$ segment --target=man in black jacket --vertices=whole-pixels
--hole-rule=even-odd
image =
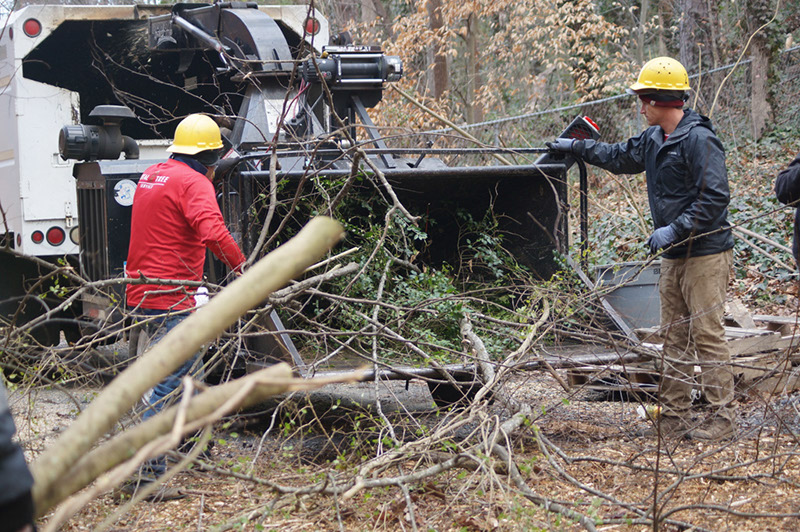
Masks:
[[[796,207],[800,206],[797,202],[800,200],[800,154],[798,154],[788,167],[779,173],[776,180],[775,189],[777,199],[782,203]],[[800,209],[795,209],[793,244],[792,250],[797,264],[800,265]]]
[[[31,490],[33,483],[33,479],[26,464],[22,450],[12,439],[16,429],[12,416],[9,410],[4,386],[0,382],[0,531],[17,532],[27,532],[33,530],[33,517],[34,511]]]
[[[628,91],[641,99],[641,110],[650,128],[623,143],[609,144],[588,140],[558,139],[549,145],[554,150],[579,156],[587,162],[617,174],[646,173],[648,198],[655,229],[646,243],[654,254],[663,249],[659,286],[662,334],[664,338],[663,376],[659,396],[663,407],[659,430],[663,433],[705,440],[733,438],[736,431],[732,372],[722,319],[732,260],[733,237],[727,219],[727,208],[730,198],[723,146],[716,135],[709,119],[683,107],[690,89],[686,70],[677,60],[661,56],[645,64],[637,81]],[[691,418],[691,393],[695,360],[701,365],[704,394],[711,406],[711,414],[695,422]]]

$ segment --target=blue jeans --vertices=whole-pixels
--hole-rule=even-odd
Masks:
[[[145,400],[149,406],[142,415],[142,419],[145,420],[155,415],[169,405],[172,399],[167,397],[180,387],[184,376],[191,372],[201,357],[201,353],[198,351],[171,374],[155,386]],[[189,316],[189,313],[172,314],[168,311],[155,309],[137,309],[133,314],[141,320],[148,319],[143,330],[150,336],[149,345],[153,345],[159,341],[176,326]],[[146,482],[151,481],[166,472],[166,460],[163,455],[151,459],[143,464],[140,469],[141,481]]]
[[[199,351],[177,369],[154,387],[151,394],[145,400],[150,407],[142,414],[143,421],[162,411],[161,410],[171,402],[165,399],[181,386],[183,377],[190,373],[199,360],[201,355]],[[153,345],[159,341],[170,331],[190,315],[186,313],[175,315],[163,310],[151,309],[138,309],[135,314],[142,318],[150,318],[145,329],[150,335],[150,345]]]

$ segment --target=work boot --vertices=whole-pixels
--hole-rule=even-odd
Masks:
[[[660,418],[651,422],[648,426],[639,432],[639,436],[644,437],[657,437],[660,431],[661,437],[679,439],[684,437],[690,428],[688,422],[681,417],[665,415]]]
[[[124,482],[116,491],[116,497],[122,499],[126,496],[133,497],[138,492],[153,484],[166,470],[166,461],[164,456],[159,456],[143,463],[140,467],[136,475]],[[185,494],[180,489],[172,488],[162,485],[143,500],[154,502],[159,502],[177,499],[185,497]]]
[[[736,423],[723,417],[719,417],[703,425],[688,432],[687,437],[693,440],[712,441],[733,440],[736,436]]]
[[[174,488],[166,486],[161,486],[143,500],[153,502],[161,502],[179,499],[186,497],[186,494],[179,488]],[[134,480],[130,480],[120,486],[116,492],[117,498],[124,498],[123,496],[133,497],[137,492],[142,490],[149,486],[152,481]]]
[[[154,463],[157,469],[163,462],[163,456],[141,466],[139,473],[122,484],[117,491],[117,496],[122,499],[124,495],[132,497],[141,491],[149,487],[158,479],[158,475],[149,466]],[[161,484],[155,491],[143,499],[152,502],[159,502],[177,499],[187,496],[180,488],[172,488]]]

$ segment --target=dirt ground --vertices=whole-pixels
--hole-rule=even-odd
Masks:
[[[361,464],[389,449],[387,420],[398,440],[409,442],[453,421],[457,413],[435,410],[424,382],[412,381],[406,391],[404,383],[394,382],[380,389],[383,423],[374,409],[348,406],[352,397],[360,395],[364,404],[374,403],[375,384],[348,385],[344,400],[335,389],[326,391],[326,399],[315,401],[318,420],[302,409],[302,401],[270,418],[268,406],[233,419],[227,428],[218,427],[208,458],[169,481],[184,497],[164,502],[142,502],[112,520],[108,530],[440,530],[490,531],[495,530],[580,530],[583,526],[528,500],[511,483],[500,462],[478,444],[510,414],[499,402],[477,410],[467,424],[425,449],[409,448],[408,457],[372,478],[396,477],[429,467],[425,454],[467,452],[482,461],[483,469],[456,468],[406,484],[406,491],[393,484],[356,491],[353,495],[279,494],[276,490],[351,481]],[[659,530],[797,530],[800,513],[800,476],[797,464],[797,435],[800,431],[798,395],[782,393],[769,398],[741,393],[738,404],[739,437],[731,443],[715,444],[637,436],[637,432],[649,424],[636,412],[640,399],[585,390],[565,391],[552,376],[539,371],[516,375],[504,388],[515,400],[532,406],[532,420],[508,438],[518,470],[533,493],[594,519],[597,530],[653,530],[651,525],[636,523],[639,512],[651,510],[657,493],[659,511],[666,520]],[[64,390],[44,389],[12,394],[11,401],[21,441],[31,459],[52,442],[98,392],[94,387]],[[71,531],[96,530],[100,523],[123,508],[128,497],[115,491],[95,499],[61,529]],[[537,430],[550,444],[545,454],[537,442]]]

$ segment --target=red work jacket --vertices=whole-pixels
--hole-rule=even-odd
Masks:
[[[135,192],[132,210],[131,235],[126,267],[127,276],[137,278],[141,274],[150,278],[200,281],[203,275],[207,247],[233,270],[239,268],[246,259],[227,229],[215,197],[214,187],[210,180],[184,163],[170,158],[165,162],[151,166],[142,174]],[[177,286],[163,286],[143,284],[129,284],[126,289],[127,306],[162,310],[193,308],[192,289],[183,290]]]

